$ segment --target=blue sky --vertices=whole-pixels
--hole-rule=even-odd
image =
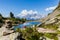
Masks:
[[[19,15],[23,10],[27,10],[28,11],[33,10],[39,12],[37,13],[42,15],[42,16],[47,14],[53,10],[58,4],[59,0],[0,0],[0,13],[4,16],[9,16],[9,13],[12,12],[13,12],[15,16]],[[49,11],[49,9],[50,9],[50,10]]]

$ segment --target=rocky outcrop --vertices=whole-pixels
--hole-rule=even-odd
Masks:
[[[17,38],[18,34],[19,33],[11,33],[11,34],[4,36],[0,36],[0,40],[15,40]]]
[[[0,40],[13,40],[17,39],[17,38],[20,33],[16,32],[13,30],[12,31],[12,26],[11,21],[7,21],[0,29]]]
[[[5,25],[1,27],[0,30],[0,40],[15,40],[19,34],[18,32],[14,32],[14,30],[10,30],[7,28],[5,27],[8,25]]]

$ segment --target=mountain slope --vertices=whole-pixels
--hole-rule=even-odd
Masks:
[[[59,4],[55,10],[49,15],[45,18],[44,19],[43,23],[44,22],[45,22],[53,18],[55,18],[59,13],[60,15],[60,2]]]

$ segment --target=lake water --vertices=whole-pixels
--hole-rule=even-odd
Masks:
[[[31,27],[33,25],[37,25],[42,23],[39,22],[28,22],[24,23],[14,27],[14,29],[19,28],[24,28],[24,26]]]

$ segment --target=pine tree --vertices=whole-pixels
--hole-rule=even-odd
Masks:
[[[14,18],[14,14],[11,12],[10,13],[10,17],[13,18]]]

